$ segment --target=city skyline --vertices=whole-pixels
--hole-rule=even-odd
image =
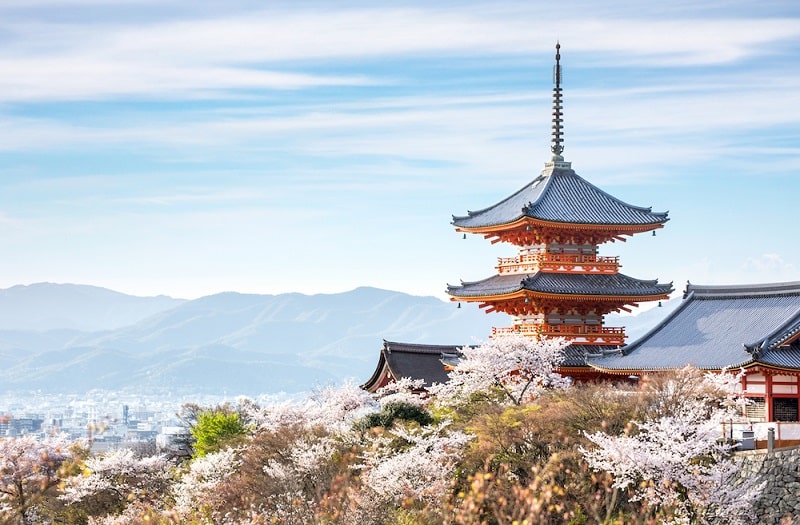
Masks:
[[[249,293],[333,293],[368,286],[443,298],[446,284],[488,278],[497,257],[515,254],[515,248],[459,235],[449,223],[452,216],[493,205],[536,177],[549,158],[553,54],[559,40],[564,76],[565,158],[583,178],[626,202],[669,212],[670,221],[658,233],[600,247],[602,254],[620,255],[624,274],[673,283],[678,295],[685,283],[720,284],[800,280],[800,246],[793,242],[794,206],[800,191],[800,74],[794,66],[800,59],[800,12],[787,3],[734,1],[643,6],[636,2],[448,2],[402,2],[379,8],[365,2],[272,2],[266,7],[250,0],[182,2],[71,0],[6,1],[0,9],[0,239],[7,252],[0,273],[0,288],[45,281],[91,284],[135,295],[167,295],[189,299],[225,291]]]

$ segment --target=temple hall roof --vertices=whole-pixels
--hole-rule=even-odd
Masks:
[[[586,361],[589,356],[601,354],[603,351],[608,349],[608,347],[603,345],[575,344],[571,344],[564,350],[564,359],[560,366],[569,367],[586,367]]]
[[[370,379],[360,386],[364,389],[373,392],[382,386],[388,376],[397,379],[405,378],[418,379],[424,379],[426,388],[434,383],[447,383],[448,377],[443,360],[456,354],[465,345],[440,345],[418,344],[384,341],[381,350],[378,364]]]
[[[460,286],[448,285],[447,293],[454,297],[479,297],[511,294],[522,290],[550,294],[571,295],[630,296],[645,297],[670,294],[673,290],[671,283],[660,284],[655,280],[640,280],[621,274],[574,274],[538,272],[531,275],[524,276],[511,274],[497,275],[477,282],[464,282]]]
[[[655,225],[662,224],[668,220],[666,212],[660,213],[652,212],[650,208],[637,207],[626,203],[601,190],[578,175],[570,168],[565,167],[570,163],[550,163],[540,176],[512,195],[494,205],[479,211],[469,212],[467,216],[454,216],[452,223],[455,227],[465,229],[497,226],[512,223],[525,217],[549,222],[579,224],[606,225]]]
[[[800,369],[800,282],[757,285],[719,286],[688,285],[681,305],[658,325],[641,338],[611,355],[588,358],[587,363],[598,370],[619,373],[626,372],[676,369],[689,365],[702,369],[713,370],[761,365],[780,368]]]
[[[426,387],[436,383],[444,383],[448,381],[448,371],[444,368],[446,364],[453,365],[458,362],[460,355],[460,350],[465,345],[438,345],[418,344],[384,341],[377,367],[371,378],[360,387],[365,390],[374,392],[392,379],[400,379],[408,377],[412,379],[423,379]],[[595,355],[601,352],[604,347],[595,345],[570,345],[565,350],[564,360],[560,366],[575,367],[586,367],[586,359],[588,355]]]

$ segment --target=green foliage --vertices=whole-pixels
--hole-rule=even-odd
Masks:
[[[380,412],[369,414],[356,423],[356,429],[363,430],[378,427],[388,428],[392,426],[396,420],[400,420],[417,423],[421,426],[427,426],[433,422],[433,418],[429,412],[422,407],[408,403],[402,402],[387,403]]]
[[[197,413],[196,422],[191,429],[191,434],[194,440],[194,457],[202,457],[210,453],[218,451],[227,446],[235,445],[242,441],[248,434],[247,428],[241,419],[238,413],[234,412],[227,408],[223,407]]]

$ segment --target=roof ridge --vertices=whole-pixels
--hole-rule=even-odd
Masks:
[[[788,317],[770,333],[763,339],[764,347],[768,350],[774,349],[795,335],[800,331],[800,306],[793,314]]]
[[[429,354],[439,354],[447,350],[456,350],[465,346],[470,346],[465,344],[461,345],[443,344],[410,343],[384,340],[383,348],[388,352],[422,353]]]
[[[749,297],[765,296],[796,295],[800,295],[800,281],[789,281],[785,282],[746,284],[712,285],[700,285],[687,283],[686,293],[692,292],[697,296],[705,299],[716,298]]]

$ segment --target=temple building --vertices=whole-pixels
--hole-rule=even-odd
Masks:
[[[626,377],[677,369],[689,365],[707,371],[735,370],[744,369],[743,390],[751,402],[747,408],[747,418],[753,422],[782,421],[799,421],[800,393],[800,282],[757,285],[703,286],[688,284],[680,306],[639,340],[605,356],[587,358],[588,364],[600,373]],[[800,439],[799,434],[791,439]]]
[[[590,379],[598,376],[597,370],[586,365],[586,357],[618,349],[626,340],[624,327],[604,326],[604,316],[610,312],[627,311],[643,302],[665,300],[673,290],[672,285],[633,278],[619,272],[619,257],[599,255],[599,245],[622,240],[637,233],[654,232],[668,222],[667,213],[628,204],[599,189],[578,175],[562,155],[564,151],[560,49],[557,44],[554,67],[552,157],[538,177],[510,196],[487,208],[461,216],[454,216],[452,223],[458,232],[482,235],[493,243],[508,242],[517,248],[517,257],[498,259],[497,274],[483,280],[448,286],[447,291],[453,301],[477,304],[488,313],[503,312],[514,316],[513,326],[493,329],[492,335],[516,332],[533,337],[564,337],[572,343],[560,371],[577,379]],[[442,374],[443,365],[457,353],[457,346],[437,345],[413,345],[384,341],[378,366],[364,388],[373,392],[394,378],[411,377],[425,380],[428,385]],[[414,374],[406,375],[409,359],[415,359]]]
[[[766,429],[773,428],[782,442],[800,444],[800,383],[800,282],[753,285],[703,286],[688,284],[681,305],[638,341],[627,343],[624,327],[605,326],[604,317],[611,312],[627,311],[644,302],[668,300],[673,284],[635,278],[620,273],[619,257],[600,254],[600,246],[662,228],[668,220],[667,214],[627,204],[582,179],[564,158],[560,47],[556,46],[554,77],[552,155],[541,174],[517,192],[489,207],[452,218],[457,232],[480,235],[494,243],[505,242],[516,246],[517,256],[497,259],[496,274],[484,279],[446,287],[452,301],[474,303],[487,312],[502,312],[513,316],[512,326],[494,328],[491,336],[515,332],[533,337],[564,337],[571,343],[559,371],[578,380],[614,379],[636,380],[644,375],[693,366],[706,371],[745,370],[741,391],[751,400],[743,419],[756,431],[756,440],[766,440]],[[424,380],[426,385],[447,379],[445,368],[457,358],[459,346],[410,344],[385,341],[377,369],[362,387],[372,392],[391,381],[405,377]]]
[[[668,219],[667,214],[628,204],[599,189],[578,175],[564,159],[560,49],[557,44],[554,73],[552,157],[539,176],[512,195],[490,207],[453,218],[453,224],[458,232],[482,235],[493,242],[507,242],[517,247],[518,256],[498,259],[497,274],[482,280],[448,287],[447,291],[453,301],[477,303],[488,312],[498,311],[512,315],[514,319],[512,327],[495,328],[493,334],[518,333],[535,337],[563,337],[572,342],[562,372],[568,375],[592,374],[585,366],[585,356],[600,353],[607,347],[619,347],[625,343],[625,328],[604,326],[604,316],[610,312],[627,311],[643,302],[665,300],[673,290],[671,284],[661,284],[654,280],[641,280],[619,273],[619,257],[599,255],[599,246],[605,243],[624,240],[629,236],[662,228]]]

